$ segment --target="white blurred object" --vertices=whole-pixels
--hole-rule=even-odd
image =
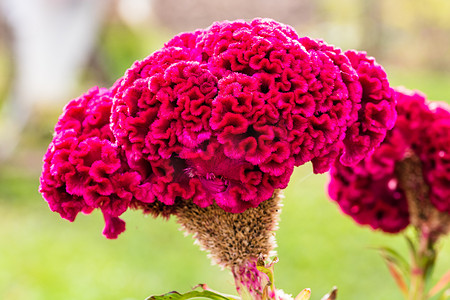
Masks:
[[[152,0],[118,0],[118,13],[123,21],[130,26],[138,26],[149,22],[152,17]]]
[[[20,138],[20,134],[36,105],[51,105],[62,101],[67,102],[81,68],[86,65],[93,49],[100,29],[106,16],[108,0],[0,0],[0,11],[3,15],[12,32],[12,47],[14,63],[14,77],[10,94],[0,113],[0,160],[8,158],[13,152]]]

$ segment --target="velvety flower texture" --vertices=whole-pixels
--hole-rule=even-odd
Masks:
[[[71,101],[65,108],[55,128],[55,135],[44,158],[44,162],[40,190],[52,210],[58,212],[63,218],[73,221],[79,212],[89,213],[96,208],[100,209],[103,213],[106,225],[103,234],[109,238],[114,238],[125,230],[125,223],[118,217],[130,207],[133,202],[142,201],[155,201],[152,197],[147,196],[147,187],[141,181],[141,177],[137,172],[130,169],[116,144],[109,126],[109,122],[112,100],[110,90],[94,88],[87,93],[78,98]]]
[[[61,129],[56,128],[56,134],[45,160],[42,189],[47,200],[51,194],[51,207],[74,202],[74,212],[87,210],[97,207],[106,210],[99,204],[91,205],[90,194],[84,191],[73,189],[67,175],[61,173],[68,163],[57,159],[54,149],[58,147],[78,147],[82,144],[105,144],[110,151],[99,150],[94,161],[106,159],[109,153],[120,161],[120,168],[101,173],[111,184],[107,193],[88,171],[94,159],[86,163],[86,170],[79,168],[76,161],[69,161],[71,167],[91,192],[110,198],[94,203],[114,203],[119,190],[132,193],[120,204],[125,210],[127,206],[142,208],[147,212],[159,213],[157,207],[170,215],[170,208],[181,201],[191,201],[202,208],[216,203],[227,212],[240,213],[269,199],[276,189],[286,188],[294,167],[312,161],[315,173],[326,172],[334,160],[339,158],[344,165],[353,165],[377,147],[393,124],[396,117],[394,95],[381,66],[363,52],[344,52],[322,41],[299,37],[292,28],[268,19],[256,19],[252,21],[218,22],[206,29],[177,35],[160,49],[141,61],[134,63],[110,91],[96,97],[107,98],[112,107],[108,114],[105,109],[103,129],[109,137],[105,138],[90,132],[96,128],[78,126],[73,134],[73,142],[66,142]],[[117,186],[112,178],[114,174],[130,174],[130,186]],[[70,124],[73,107],[69,105],[58,124]],[[78,113],[78,123],[89,117],[89,110],[84,114]],[[59,179],[54,183],[46,183],[51,176]],[[96,101],[88,101],[84,107],[88,109]],[[116,216],[124,209],[119,209],[112,215]],[[64,210],[54,208],[65,216]],[[70,219],[77,213],[69,213]],[[88,135],[96,141],[87,140]]]
[[[402,89],[397,92],[397,107],[398,117],[394,128],[387,135],[380,147],[376,149],[372,155],[363,160],[357,165],[350,168],[343,165],[337,161],[331,170],[331,180],[329,186],[330,197],[338,203],[343,212],[349,215],[358,223],[370,226],[375,229],[380,229],[386,232],[395,233],[404,229],[409,223],[409,212],[405,194],[399,185],[399,180],[396,174],[396,164],[412,153],[420,159],[424,178],[430,190],[429,195],[430,201],[439,211],[450,214],[450,135],[450,109],[446,104],[427,102],[423,94]]]
[[[268,199],[276,188],[286,188],[294,167],[312,161],[316,172],[326,172],[335,158],[343,154],[342,161],[348,165],[356,163],[375,148],[383,139],[387,129],[393,126],[395,115],[393,94],[382,68],[363,53],[353,52],[345,53],[320,41],[299,37],[291,27],[268,20],[256,19],[249,23],[241,21],[214,23],[210,28],[176,36],[161,49],[142,61],[136,62],[123,77],[114,100],[112,115],[112,128],[114,134],[126,153],[130,167],[145,173],[152,185],[152,193],[163,203],[171,206],[177,197],[191,199],[200,206],[208,206],[214,202],[227,211],[239,213]]]

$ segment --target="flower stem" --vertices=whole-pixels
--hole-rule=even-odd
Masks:
[[[243,299],[254,299],[258,300],[273,299],[269,293],[272,289],[266,285],[271,281],[266,273],[260,271],[260,261],[264,261],[275,254],[274,250],[276,246],[275,233],[278,228],[278,223],[281,206],[282,193],[277,189],[271,198],[263,202],[257,208],[251,208],[240,214],[228,213],[216,205],[202,208],[191,202],[187,202],[177,208],[176,214],[179,222],[185,232],[193,234],[194,238],[201,248],[209,252],[209,256],[213,262],[223,267],[230,269],[235,279],[236,289]]]
[[[411,278],[409,296],[408,300],[428,300],[426,289],[427,282],[433,270],[436,257],[435,245],[436,241],[432,237],[427,227],[424,226],[418,230],[418,246],[412,256],[411,274]]]
[[[236,289],[240,295],[242,299],[262,300],[263,298],[265,286],[267,285],[268,280],[267,275],[261,272],[257,268],[257,263],[255,258],[243,264],[238,266],[233,266],[231,270],[235,281]]]
[[[424,178],[421,162],[418,156],[411,152],[401,161],[396,164],[396,171],[400,186],[404,192],[407,200],[410,213],[410,221],[417,233],[416,243],[410,243],[412,258],[410,277],[410,286],[407,300],[427,300],[428,296],[426,290],[426,286],[434,267],[436,256],[436,251],[435,247],[439,237],[448,231],[449,220],[449,216],[440,212],[431,204],[429,196],[430,189]]]
[[[244,264],[232,267],[232,273],[234,277],[237,289],[240,295],[242,300],[248,299],[255,300],[277,300],[282,298],[278,297],[276,287],[275,289],[274,274],[274,265],[278,262],[278,258],[274,257],[272,261],[267,263],[261,257],[258,259],[253,259],[249,260]]]

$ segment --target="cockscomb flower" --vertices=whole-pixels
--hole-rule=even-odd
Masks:
[[[393,93],[382,68],[362,52],[344,52],[323,42],[299,37],[291,27],[266,19],[256,19],[251,22],[240,21],[215,23],[209,28],[176,36],[160,50],[133,65],[120,81],[113,102],[111,127],[118,144],[124,150],[128,164],[150,183],[152,193],[162,204],[171,205],[178,199],[189,200],[203,208],[215,203],[227,212],[240,213],[270,198],[275,189],[282,189],[287,186],[294,167],[312,161],[316,173],[327,171],[334,160],[339,156],[346,165],[355,164],[378,145],[394,122],[395,116]]]
[[[255,299],[263,299],[261,289],[267,280],[257,267],[257,261],[268,257],[275,246],[273,236],[278,221],[280,190],[286,188],[294,168],[311,161],[316,174],[326,172],[336,159],[348,166],[356,164],[378,146],[394,123],[396,117],[394,93],[381,66],[363,52],[343,51],[322,41],[298,36],[293,28],[268,19],[256,19],[252,21],[217,22],[206,29],[180,34],[169,41],[159,50],[132,65],[111,89],[94,89],[67,105],[55,129],[55,135],[45,156],[40,190],[52,209],[72,222],[80,211],[88,213],[97,208],[103,212],[106,222],[104,233],[108,238],[114,238],[126,228],[119,216],[131,207],[155,215],[176,215],[185,230],[193,234],[216,262],[232,270],[237,283],[248,289]],[[273,287],[272,298],[277,297]]]
[[[355,164],[379,144],[395,118],[393,93],[382,68],[362,52],[344,52],[321,41],[299,37],[291,27],[266,19],[256,19],[251,22],[219,22],[206,29],[178,35],[144,60],[136,62],[110,90],[92,91],[67,106],[55,129],[56,133],[45,159],[41,190],[50,204],[66,218],[73,220],[78,212],[99,208],[108,215],[116,217],[129,207],[136,207],[151,211],[145,204],[158,202],[153,207],[167,207],[183,201],[190,201],[203,208],[215,203],[227,212],[240,213],[269,199],[276,190],[287,186],[294,167],[312,161],[315,173],[327,171],[334,160],[339,157],[344,165]],[[70,156],[70,161],[59,160],[60,152]],[[127,196],[117,196],[118,191],[127,192]],[[102,117],[92,125],[89,120]],[[100,164],[109,167],[98,170]],[[58,206],[72,209],[67,212]]]
[[[374,152],[350,169],[337,160],[331,170],[331,179],[329,185],[329,196],[338,203],[343,212],[351,216],[357,223],[390,233],[398,233],[411,224],[413,231],[404,233],[408,244],[410,263],[389,247],[379,249],[405,299],[429,299],[443,289],[448,281],[448,274],[444,275],[432,289],[427,290],[438,252],[437,245],[439,238],[450,232],[450,108],[447,104],[427,101],[424,95],[419,92],[397,89],[397,107],[398,117],[394,128],[388,132],[386,138]]]
[[[398,117],[394,128],[388,132],[386,138],[373,154],[351,168],[345,166],[337,160],[331,171],[331,178],[329,186],[330,197],[337,202],[344,213],[350,215],[356,222],[391,233],[399,232],[405,228],[411,223],[417,227],[421,227],[425,224],[432,233],[439,235],[449,230],[450,224],[450,137],[450,109],[446,104],[428,102],[421,92],[398,89],[397,94],[397,109]]]
[[[44,167],[41,179],[41,191],[51,208],[72,222],[80,210],[87,213],[96,208],[101,209],[108,224],[104,234],[114,237],[125,228],[123,222],[117,218],[128,208],[139,208],[152,213],[170,215],[178,202],[190,201],[203,208],[215,203],[226,212],[241,213],[272,197],[274,191],[287,186],[294,167],[312,161],[315,173],[327,171],[334,160],[339,157],[344,165],[353,165],[380,143],[395,118],[393,93],[382,68],[362,52],[344,52],[321,41],[299,37],[291,27],[266,19],[256,19],[251,22],[219,22],[206,29],[178,35],[148,57],[133,64],[111,89],[94,89],[67,105],[55,129],[55,136],[44,159]]]
[[[113,238],[125,230],[125,222],[118,217],[131,206],[154,201],[154,197],[149,197],[148,189],[140,174],[130,169],[122,154],[122,150],[116,145],[114,137],[110,129],[109,121],[112,102],[111,92],[107,89],[94,88],[80,97],[69,102],[55,127],[55,135],[44,158],[44,162],[40,190],[52,210],[58,212],[63,218],[73,221],[79,212],[88,213],[97,208],[102,211],[106,224],[103,232],[106,237]]]

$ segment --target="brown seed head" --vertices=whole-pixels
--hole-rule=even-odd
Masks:
[[[216,205],[212,205],[205,208],[201,208],[191,202],[187,202],[177,207],[176,215],[180,224],[185,232],[191,234],[202,249],[208,251],[213,262],[218,264],[223,267],[232,268],[233,266],[242,265],[249,261],[261,257],[265,259],[274,254],[274,248],[276,247],[275,236],[275,232],[278,228],[279,215],[281,206],[282,191],[276,190],[270,199],[261,203],[258,207],[249,209],[242,213],[237,214],[225,212]]]

